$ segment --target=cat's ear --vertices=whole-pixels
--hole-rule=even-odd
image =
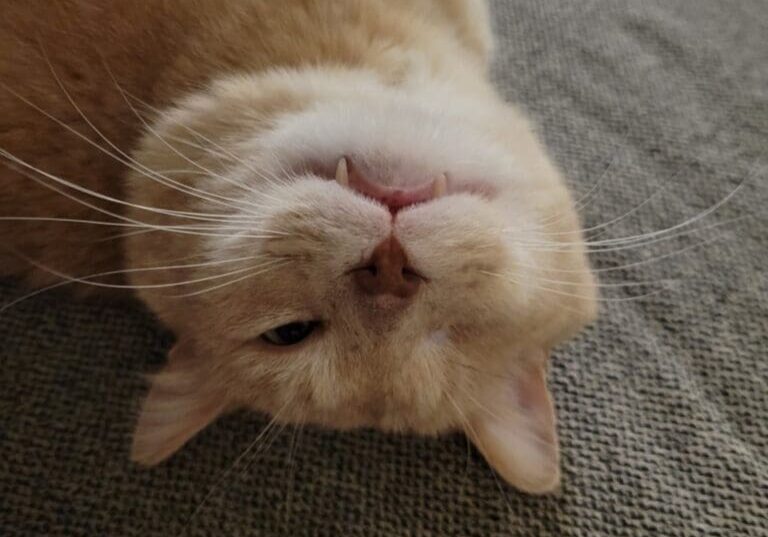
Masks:
[[[535,359],[511,372],[485,399],[484,406],[470,421],[471,426],[467,432],[488,462],[508,483],[525,492],[533,494],[544,494],[556,490],[560,482],[560,469],[559,452],[554,404],[546,384],[547,358],[545,353],[539,353]]]
[[[181,341],[170,352],[168,365],[160,372],[152,377],[149,393],[142,404],[138,421],[133,437],[131,457],[134,462],[149,466],[156,465],[169,457],[184,445],[190,439],[213,421],[225,410],[226,402],[220,393],[210,389],[208,385],[208,377],[204,371],[196,365],[199,361],[189,354],[194,352],[193,345]]]

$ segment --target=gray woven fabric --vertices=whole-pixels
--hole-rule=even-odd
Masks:
[[[314,430],[282,430],[214,487],[265,424],[264,417],[234,415],[209,428],[169,463],[148,472],[128,462],[129,437],[137,402],[143,393],[142,374],[161,362],[168,339],[145,314],[123,308],[79,304],[53,293],[26,300],[0,318],[0,534],[7,536],[154,536],[185,535],[398,536],[768,536],[768,285],[764,265],[768,257],[768,227],[765,220],[768,120],[768,3],[762,0],[495,1],[494,8],[499,44],[495,75],[505,94],[528,109],[575,190],[583,196],[603,173],[604,181],[582,202],[587,228],[619,217],[665,186],[651,202],[611,227],[600,239],[656,230],[681,222],[719,201],[745,179],[747,184],[731,201],[700,225],[720,223],[751,214],[750,219],[648,247],[595,254],[599,270],[637,263],[719,235],[719,242],[659,261],[601,273],[604,282],[684,279],[641,301],[620,300],[650,290],[606,287],[602,319],[578,339],[557,351],[551,376],[560,416],[564,471],[563,491],[549,498],[528,498],[497,482],[480,457],[458,436],[432,440],[365,432],[344,434]],[[5,286],[0,301],[20,296],[24,291]],[[190,517],[213,487],[212,493],[192,521]]]

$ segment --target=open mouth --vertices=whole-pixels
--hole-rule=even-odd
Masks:
[[[447,176],[442,174],[430,181],[412,188],[394,188],[379,184],[371,181],[358,171],[349,158],[343,157],[339,160],[336,170],[335,179],[338,183],[382,204],[388,208],[394,217],[401,209],[415,205],[428,202],[441,197],[447,193]]]

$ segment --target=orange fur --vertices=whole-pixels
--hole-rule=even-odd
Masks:
[[[463,427],[507,480],[531,492],[551,491],[558,479],[553,410],[543,377],[546,351],[581,328],[595,314],[594,288],[571,198],[525,119],[498,97],[485,75],[492,46],[485,2],[478,0],[241,0],[222,3],[217,0],[116,1],[102,7],[84,0],[44,1],[6,4],[0,28],[0,148],[11,154],[10,167],[0,167],[0,216],[78,219],[141,224],[143,228],[0,220],[0,270],[42,285],[69,277],[124,270],[99,283],[136,286],[137,294],[181,339],[170,367],[156,378],[139,420],[133,456],[144,463],[158,463],[221,412],[241,406],[269,412],[284,421],[312,422],[339,428],[369,426],[431,434]],[[323,175],[348,155],[391,191],[445,175],[448,194],[396,213]],[[358,292],[350,272],[392,236],[426,283],[415,292],[385,298]],[[321,321],[320,332],[293,349],[273,348],[258,338],[273,327],[297,321]],[[86,207],[33,181],[38,169],[128,204],[106,201],[56,185],[95,207]],[[51,116],[113,153],[126,152],[116,160],[44,115]],[[499,427],[516,438],[512,454]],[[19,252],[36,263],[20,262]]]
[[[0,26],[0,81],[5,87],[0,89],[0,146],[28,163],[61,176],[77,179],[84,187],[116,197],[122,196],[121,180],[125,167],[20,101],[9,89],[83,134],[96,138],[86,123],[72,107],[51,71],[51,67],[84,113],[115,145],[127,152],[134,149],[141,134],[141,125],[115,86],[106,64],[124,90],[155,106],[163,106],[224,73],[253,72],[276,66],[292,67],[317,64],[367,65],[370,61],[388,63],[378,50],[391,46],[411,47],[415,28],[431,30],[432,25],[413,17],[420,15],[463,21],[464,1],[433,2],[429,0],[388,2],[363,0],[274,2],[265,0],[228,2],[225,10],[218,0],[146,2],[116,0],[103,5],[86,0],[14,0],[4,3]],[[81,275],[118,269],[123,265],[120,241],[101,241],[116,234],[114,229],[43,223],[4,222],[0,224],[0,242],[66,274]],[[104,215],[63,198],[3,166],[0,170],[0,213],[4,216],[51,217],[105,220]],[[489,39],[484,26],[460,21],[454,29],[480,64],[486,60]],[[0,271],[6,274],[24,272],[36,286],[56,280],[50,273],[34,269],[10,253],[0,251]]]

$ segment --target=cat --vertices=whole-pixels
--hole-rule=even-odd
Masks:
[[[131,458],[145,465],[159,464],[222,414],[242,408],[268,413],[280,423],[309,423],[343,430],[364,427],[429,435],[462,430],[507,483],[536,495],[556,489],[561,479],[555,413],[546,378],[549,350],[577,333],[596,317],[596,283],[585,254],[581,228],[571,195],[525,116],[498,95],[487,75],[493,47],[488,6],[484,0],[173,0],[158,2],[61,0],[6,1],[0,25],[0,256],[0,272],[42,289],[71,283],[82,292],[129,293],[143,302],[178,337],[164,368],[153,376],[135,428]]]

